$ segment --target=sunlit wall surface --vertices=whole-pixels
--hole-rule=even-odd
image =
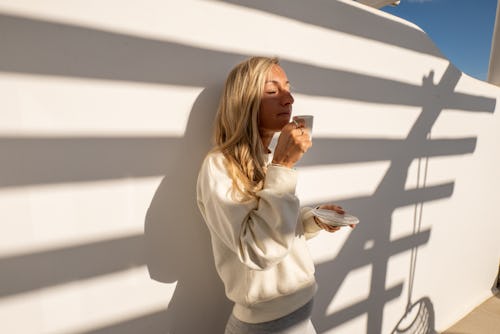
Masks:
[[[221,84],[232,66],[251,55],[279,56],[293,86],[295,112],[315,115],[313,146],[299,166],[299,195],[304,205],[337,202],[361,220],[357,229],[321,235],[309,243],[317,266],[318,293],[312,318],[319,333],[384,333],[411,332],[418,326],[442,331],[491,295],[500,255],[498,202],[500,185],[500,121],[497,104],[499,88],[464,75],[447,60],[417,26],[352,1],[140,1],[0,0],[0,225],[0,333],[220,333],[231,310],[213,267],[209,236],[195,205],[195,183],[199,165],[210,145],[210,132]]]

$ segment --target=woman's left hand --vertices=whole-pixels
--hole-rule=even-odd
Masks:
[[[338,231],[340,228],[340,226],[333,226],[326,224],[322,223],[315,215],[314,217],[315,223],[321,228],[326,231],[332,233]]]
[[[341,227],[339,226],[333,226],[323,223],[315,216],[314,215],[314,219],[316,223],[316,224],[324,230],[331,233],[338,231]],[[319,209],[330,210],[334,211],[340,214],[345,214],[345,210],[340,206],[332,204],[323,204],[318,207]],[[355,225],[350,225],[351,228],[355,228]]]

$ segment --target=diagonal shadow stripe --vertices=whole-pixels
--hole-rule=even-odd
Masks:
[[[145,265],[146,263],[144,251],[144,238],[141,234],[126,237],[88,243],[81,245],[51,249],[34,253],[23,254],[0,258],[0,298],[39,289],[109,274]]]
[[[339,1],[333,1],[309,0],[307,6],[304,6],[304,2],[300,0],[287,0],[286,3],[278,1],[258,0],[217,0],[222,2],[259,10],[306,23],[326,28],[330,30],[342,32],[351,35],[369,39],[394,46],[427,54],[441,58],[445,58],[424,32],[398,22],[390,20],[384,17],[389,14],[377,15],[370,11],[366,11],[360,10],[356,7]],[[377,30],[366,29],[366,27],[377,27]],[[352,21],[361,23],[363,24],[353,24]],[[400,37],[405,35],[405,39]]]
[[[429,241],[431,232],[430,230],[425,230],[418,233],[396,239],[391,241],[391,245],[385,250],[390,256],[397,255],[406,251],[411,248],[420,246],[424,245]],[[349,260],[349,266],[354,270],[364,267],[371,264],[375,259],[376,254],[371,247],[371,249],[364,249],[360,250],[356,253],[357,257],[351,257]],[[327,262],[321,262],[316,264],[320,267],[318,268],[328,267],[329,263]]]
[[[0,71],[109,80],[197,86],[209,86],[223,81],[225,75],[233,64],[243,59],[243,55],[220,52],[152,39],[94,29],[76,25],[57,23],[41,19],[28,18],[0,13],[0,44],[2,44],[2,55],[0,59]]]
[[[81,138],[39,137],[29,138],[11,137],[9,138],[0,138],[0,156],[9,157],[2,162],[0,174],[0,187],[5,187],[72,182],[80,182],[135,177],[161,176],[173,162],[168,159],[166,152],[173,156],[182,149],[183,139],[158,137],[148,138],[121,137]]]
[[[121,322],[111,324],[98,328],[82,331],[74,331],[70,334],[135,334],[141,333],[154,334],[165,334],[165,329],[168,328],[168,323],[170,319],[168,312],[164,309],[159,311],[153,312],[146,315],[127,319]]]
[[[356,212],[363,214],[367,210],[371,210],[377,204],[382,207],[384,207],[384,202],[390,202],[393,210],[402,207],[417,203],[422,203],[445,199],[452,196],[454,188],[454,182],[450,182],[444,184],[427,187],[423,189],[419,188],[406,190],[397,188],[394,189],[395,191],[379,198],[374,195],[345,198],[340,198],[332,199],[332,202],[339,203],[344,207],[349,208],[357,208]],[[307,205],[312,205],[315,203],[304,203]],[[378,204],[377,201],[381,201]]]
[[[436,87],[430,87],[415,85],[409,83],[335,69],[329,69],[312,65],[306,65],[284,59],[281,63],[286,70],[288,76],[293,82],[295,78],[300,78],[299,82],[293,84],[294,90],[303,94],[338,98],[371,103],[392,104],[410,106],[440,105],[444,108],[476,112],[493,112],[496,104],[496,99],[477,95],[457,92],[448,92],[445,100]],[[457,73],[458,70],[450,65]]]
[[[184,139],[157,137],[138,138],[128,137],[65,138],[29,137],[0,138],[0,156],[9,157],[3,161],[0,176],[0,187],[15,187],[32,185],[117,179],[129,177],[146,177],[163,175],[174,162],[170,159],[184,148]],[[391,160],[406,153],[404,140],[378,139],[364,139],[316,138],[312,149],[298,166],[315,166],[325,164],[336,164]],[[476,138],[429,140],[410,153],[415,157],[455,155],[473,153],[476,142]],[[169,152],[168,157],[164,152]]]
[[[396,139],[386,139],[368,138],[364,139],[350,138],[315,138],[313,146],[296,166],[308,166],[349,163],[355,163],[392,160],[409,153],[413,158],[458,155],[473,153],[475,149],[477,138],[440,139],[428,140],[419,145],[415,145],[411,151],[408,150],[406,140]]]
[[[138,37],[78,26],[0,14],[0,42],[3,46],[0,62],[0,71],[20,73],[137,82],[205,87],[223,82],[226,74],[235,64],[249,55],[217,51],[164,41]],[[341,98],[376,103],[397,104],[413,106],[422,106],[423,101],[434,102],[440,98],[431,91],[423,89],[419,86],[397,81],[335,69],[331,69],[290,61],[283,59],[282,63],[292,81],[298,77],[301,81],[293,84],[297,92],[305,94]],[[454,92],[456,101],[449,106],[459,110],[482,111],[492,112],[495,105],[495,99]]]

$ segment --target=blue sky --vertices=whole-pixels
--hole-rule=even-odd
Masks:
[[[386,6],[382,10],[405,19],[416,24],[426,32],[445,56],[462,71],[473,77],[483,80],[487,79],[491,43],[496,14],[497,0],[401,0],[400,4],[395,7]]]

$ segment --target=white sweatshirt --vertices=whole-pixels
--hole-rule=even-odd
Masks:
[[[225,286],[226,295],[235,303],[233,314],[240,320],[251,323],[265,322],[279,318],[292,312],[304,305],[313,298],[317,288],[314,276],[314,266],[305,240],[315,235],[321,230],[315,223],[310,208],[300,208],[298,199],[295,195],[297,178],[296,171],[287,167],[272,166],[268,167],[263,189],[257,193],[258,198],[242,202],[232,199],[232,180],[227,173],[224,163],[225,159],[222,153],[210,153],[205,159],[199,173],[197,185],[197,197],[199,209],[210,231],[216,268]]]

